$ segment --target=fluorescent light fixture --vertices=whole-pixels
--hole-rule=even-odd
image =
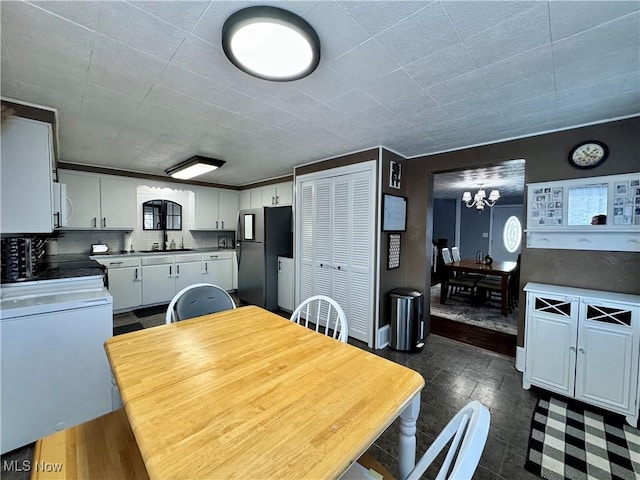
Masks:
[[[195,156],[165,170],[167,174],[174,178],[186,180],[209,172],[215,170],[223,165],[226,161],[200,156]]]
[[[243,71],[258,78],[275,81],[288,81],[300,79],[312,73],[320,62],[320,43],[317,34],[307,22],[291,12],[276,7],[256,6],[237,11],[227,19],[222,29],[222,43],[225,54],[234,65]]]

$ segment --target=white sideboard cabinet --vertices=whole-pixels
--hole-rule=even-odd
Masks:
[[[625,416],[628,423],[637,427],[639,403],[638,372],[640,349],[640,296],[535,283],[528,283],[524,289],[526,293],[525,366],[523,386],[527,390],[533,385]]]

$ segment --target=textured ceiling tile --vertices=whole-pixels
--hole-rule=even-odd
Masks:
[[[553,43],[554,59],[557,66],[562,66],[577,62],[588,61],[598,58],[616,54],[620,51],[632,50],[636,57],[640,51],[640,12],[612,21],[608,23],[565,39]]]
[[[465,40],[468,50],[478,67],[489,65],[548,43],[550,39],[548,11],[546,3],[532,9],[526,14],[519,15],[481,32]]]
[[[486,29],[498,24],[515,16],[528,11],[535,7],[540,6],[542,2],[538,1],[481,1],[445,1],[443,4],[453,23],[461,37],[466,39]]]
[[[396,24],[391,28],[383,32],[375,37],[384,48],[403,66],[407,65],[426,56],[443,49],[456,42],[460,39],[440,2],[434,2],[410,17]]]
[[[3,41],[3,55],[8,57],[13,60],[21,61],[21,59],[29,58],[29,63],[56,74],[82,79],[86,79],[89,66],[89,57],[85,56],[81,57],[70,55],[66,52],[50,48],[46,45],[39,45],[38,48],[32,48],[32,45],[28,43],[18,42],[13,43],[10,53]]]
[[[404,19],[412,15],[429,4],[429,2],[423,1],[407,1],[385,2],[359,1],[349,1],[338,2],[370,35],[375,35]]]
[[[138,99],[142,99],[153,85],[154,79],[144,79],[139,76],[131,75],[127,73],[119,72],[106,66],[96,64],[92,64],[89,69],[87,81],[94,84],[99,85],[103,87]]]
[[[638,10],[640,10],[640,2],[634,1],[605,1],[583,2],[549,1],[552,39],[556,41],[567,37]]]
[[[101,9],[108,5],[111,1],[101,1],[97,0],[89,1],[54,1],[49,0],[45,1],[29,2],[41,8],[73,22],[93,30],[97,26],[101,12]]]
[[[491,110],[487,111],[477,111],[465,116],[456,118],[455,121],[464,132],[465,130],[465,135],[472,135],[480,133],[486,137],[488,133],[490,139],[496,130],[508,128],[508,124],[500,112],[496,110]]]
[[[403,69],[398,69],[383,77],[378,78],[366,83],[362,88],[364,91],[378,101],[379,103],[386,104],[405,98],[416,95],[420,95],[425,94],[423,90],[409,74]]]
[[[100,36],[96,40],[91,60],[91,69],[95,66],[107,67],[114,73],[122,74],[134,78],[140,78],[144,83],[155,80],[164,69],[166,62],[151,55],[138,51],[112,39]]]
[[[404,67],[407,72],[423,87],[428,87],[435,84],[441,83],[449,79],[469,72],[476,69],[475,63],[469,55],[463,42],[460,41],[437,52],[427,56],[420,60]]]
[[[209,4],[209,1],[183,1],[178,2],[162,1],[134,1],[130,3],[152,15],[161,19],[185,31],[191,31],[195,26]]]
[[[329,59],[334,59],[360,44],[371,37],[338,3],[331,1],[329,2],[319,2],[304,15],[304,19],[312,26],[320,38],[321,46],[321,55]]]
[[[621,75],[590,83],[581,86],[577,88],[559,91],[556,96],[556,108],[563,109],[581,103],[585,98],[592,102],[602,98],[617,95],[622,91],[625,80],[627,76]]]
[[[486,85],[482,76],[477,70],[472,72],[456,77],[448,81],[430,87],[425,89],[438,104],[443,105],[456,102],[468,97],[479,95],[488,92]]]
[[[492,94],[498,104],[502,106],[519,102],[532,98],[555,93],[555,88],[554,77],[553,73],[544,73],[519,82],[510,84],[500,88],[492,90]]]
[[[98,85],[89,83],[84,90],[83,99],[91,102],[100,104],[111,107],[121,108],[125,108],[129,109],[132,106],[136,106],[142,101],[138,98],[129,96],[122,93],[111,90]]]
[[[10,55],[13,46],[22,51],[36,51],[42,44],[72,56],[89,59],[94,40],[94,33],[82,27],[23,2],[1,2],[1,8],[2,16],[1,21],[3,36],[6,42]]]
[[[308,95],[321,101],[326,101],[344,93],[350,89],[344,78],[328,67],[318,69],[311,75],[295,82],[294,87]]]
[[[433,109],[438,107],[437,103],[425,92],[421,92],[421,93],[385,104],[385,107],[397,114],[402,115],[411,115],[427,110]]]
[[[221,58],[225,56],[221,49],[214,47],[203,41],[192,36],[187,36],[172,58],[171,63],[209,78],[214,79],[219,78],[221,74],[218,67],[221,63]],[[212,60],[216,58],[216,63]]]
[[[126,3],[111,2],[102,9],[99,23],[96,30],[131,47],[166,60],[170,59],[182,42],[185,36],[184,32]]]
[[[555,94],[551,94],[524,100],[524,101],[502,106],[501,110],[506,119],[511,122],[531,114],[543,112],[547,112],[555,110]]]
[[[81,97],[76,95],[71,96],[61,92],[45,88],[39,85],[34,85],[27,82],[19,82],[17,85],[20,95],[12,98],[40,105],[54,105],[59,113],[59,119],[70,118],[75,118],[80,111],[81,105]],[[2,88],[2,95],[11,96],[8,92],[5,92],[5,86],[3,81]]]
[[[363,112],[380,104],[380,103],[365,93],[359,90],[348,92],[333,99],[327,102],[328,105],[339,113],[347,116],[354,115]]]
[[[398,63],[374,40],[369,40],[350,51],[333,62],[331,68],[344,78],[349,82],[358,83],[362,84],[375,78],[382,77],[395,70],[399,67]]]
[[[552,53],[551,42],[544,45],[480,69],[481,72],[490,89],[495,89],[526,80],[530,77],[553,72],[554,68],[554,59]]]
[[[35,65],[13,61],[11,65],[13,73],[17,82],[34,83],[41,87],[57,92],[81,98],[86,80],[52,73]]]
[[[476,114],[482,112],[486,112],[499,113],[498,106],[493,96],[489,92],[485,92],[478,95],[466,98],[460,101],[448,104],[443,107],[446,112],[454,119],[466,116],[472,114]]]

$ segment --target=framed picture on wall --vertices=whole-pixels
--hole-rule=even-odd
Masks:
[[[389,234],[388,239],[388,261],[387,268],[388,270],[395,269],[400,267],[400,241],[401,237],[400,234]]]
[[[383,194],[383,216],[382,231],[399,232],[406,231],[406,215],[407,201],[406,197],[397,196],[389,194]]]
[[[401,164],[392,160],[390,163],[390,176],[389,187],[396,189],[401,189]]]

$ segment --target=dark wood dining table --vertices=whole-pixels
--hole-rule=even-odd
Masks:
[[[490,276],[499,276],[501,279],[501,312],[503,316],[507,316],[508,312],[508,290],[509,278],[512,273],[517,267],[517,262],[513,261],[493,261],[491,265],[486,265],[481,263],[477,263],[475,259],[461,259],[460,261],[442,265],[445,274],[441,286],[440,304],[445,304],[448,290],[448,279],[455,272],[479,274]]]

